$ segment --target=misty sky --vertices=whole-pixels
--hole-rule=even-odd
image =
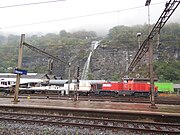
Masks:
[[[111,27],[121,25],[131,26],[130,25],[142,24],[147,23],[147,15],[148,9],[144,6],[146,1],[147,0],[66,0],[62,1],[43,4],[38,4],[34,5],[3,8],[3,7],[11,5],[15,5],[29,3],[47,1],[51,0],[0,0],[0,15],[1,19],[0,24],[0,33],[5,32],[10,34],[11,33],[21,34],[22,33],[37,33],[35,32],[44,33],[49,33],[58,32],[61,30],[74,31],[79,30],[83,30],[102,31],[106,34]],[[161,14],[165,7],[166,0],[151,0],[150,12],[151,18],[151,23],[155,23]],[[178,15],[180,12],[180,7],[178,7],[175,12],[167,22],[180,22],[180,16]],[[25,26],[17,27],[20,25],[24,25]],[[30,23],[31,25],[26,25]],[[37,24],[33,26],[32,24]],[[13,28],[12,26],[17,26]]]

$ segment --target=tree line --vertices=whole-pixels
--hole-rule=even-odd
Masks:
[[[46,48],[46,50],[52,50],[57,51],[58,47],[63,46],[84,46],[90,44],[94,40],[101,40],[101,44],[106,46],[115,48],[120,47],[126,50],[134,50],[134,49],[138,50],[138,44],[136,34],[140,32],[141,34],[141,44],[145,38],[146,39],[148,32],[148,24],[143,25],[127,26],[122,25],[111,28],[108,33],[106,37],[100,37],[93,31],[85,31],[67,32],[66,30],[62,30],[57,34],[53,33],[49,33],[45,35],[33,35],[26,37],[26,42],[36,46],[41,49]],[[154,49],[154,69],[155,73],[161,81],[165,81],[180,82],[180,28],[180,24],[176,23],[172,23],[165,25],[160,34],[160,43],[158,46],[156,43],[157,41],[156,36],[153,41]],[[18,52],[18,48],[20,41],[20,36],[11,34],[12,35],[6,36],[0,35],[0,72],[10,72],[11,67],[16,67],[17,65]],[[27,51],[25,55],[26,58],[32,57],[33,53]],[[39,67],[29,70],[37,70],[32,72],[34,72],[43,70]]]

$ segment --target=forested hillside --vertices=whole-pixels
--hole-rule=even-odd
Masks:
[[[126,68],[136,53],[138,49],[138,43],[136,35],[138,32],[142,33],[141,40],[142,43],[147,36],[148,26],[146,25],[139,25],[130,27],[126,26],[117,26],[110,29],[108,35],[105,37],[99,37],[95,32],[91,31],[85,31],[69,32],[62,30],[57,34],[51,33],[44,35],[36,35],[26,36],[25,40],[28,44],[32,45],[65,61],[72,63],[72,74],[74,74],[78,64],[80,67],[81,71],[86,61],[90,51],[90,46],[92,41],[97,40],[101,41],[100,45],[93,53],[90,65],[89,79],[97,79],[118,80],[125,75]],[[173,24],[168,24],[162,29],[160,37],[160,45],[156,45],[156,37],[153,42],[154,48],[154,66],[155,76],[159,78],[162,81],[167,81],[180,82],[180,24],[172,23]],[[10,35],[7,37],[0,34],[0,72],[12,72],[12,69],[17,66],[18,52],[18,48],[20,41],[20,35]],[[47,73],[48,66],[48,58],[29,49],[24,46],[23,53],[23,63],[22,67],[30,72]],[[135,71],[129,75],[136,77],[148,77],[148,71],[145,57],[138,65]],[[54,62],[53,71],[54,74],[63,78],[67,78],[68,67],[62,63]]]

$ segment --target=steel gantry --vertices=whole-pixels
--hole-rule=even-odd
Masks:
[[[68,90],[66,94],[69,94],[70,84],[71,79],[70,78],[71,64],[70,62],[66,62],[60,59],[59,58],[52,55],[33,46],[25,42],[25,34],[22,34],[21,37],[21,42],[19,48],[18,64],[18,67],[16,68],[21,69],[22,65],[23,46],[25,46],[32,50],[33,51],[34,51],[41,54],[46,56],[54,60],[65,64],[69,66],[68,81]],[[17,103],[18,101],[18,93],[19,91],[20,77],[22,75],[18,74],[17,73],[16,82],[15,91],[14,98],[14,102]]]
[[[41,54],[46,56],[54,60],[59,62],[64,63],[64,64],[69,66],[69,70],[68,73],[69,71],[68,76],[68,83],[70,83],[70,76],[71,72],[70,74],[71,67],[71,63],[70,62],[66,62],[62,60],[57,57],[54,56],[50,54],[35,47],[25,42],[23,42],[23,45],[27,47],[33,51],[34,51]],[[68,90],[67,94],[69,94],[69,87],[68,85]]]
[[[176,9],[180,3],[180,0],[171,0],[165,4],[165,8],[158,20],[152,29],[148,36],[141,45],[138,51],[130,64],[129,68],[127,69],[131,72],[137,64],[146,53],[147,51],[148,53],[149,47],[148,41],[154,37],[155,35],[160,33],[160,31],[165,24]]]
[[[157,108],[155,104],[154,93],[154,81],[153,64],[153,49],[152,42],[153,38],[157,33],[158,39],[158,43],[159,41],[159,37],[160,31],[165,24],[173,13],[180,3],[180,1],[175,0],[171,0],[168,2],[166,2],[164,11],[163,12],[156,23],[152,29],[151,31],[150,26],[150,20],[149,7],[151,0],[147,0],[145,4],[145,6],[148,6],[148,12],[149,30],[149,34],[147,38],[144,41],[140,47],[134,58],[131,63],[128,69],[129,72],[131,72],[144,55],[145,55],[147,51],[149,55],[149,68],[150,86],[150,99],[151,105],[150,107],[155,109],[156,108]]]
[[[41,54],[51,58],[52,59],[59,62],[64,63],[64,64],[69,66],[68,77],[68,90],[66,94],[69,94],[70,84],[71,78],[70,80],[70,76],[71,72],[70,74],[71,70],[71,63],[70,62],[66,62],[62,60],[57,57],[54,56],[50,54],[35,47],[25,42],[23,42],[23,45],[27,47],[33,51],[34,51]]]

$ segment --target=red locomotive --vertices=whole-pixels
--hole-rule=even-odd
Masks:
[[[146,82],[136,82],[133,80],[124,80],[121,82],[104,82],[102,85],[101,89],[98,90],[98,93],[96,90],[96,94],[104,96],[106,95],[115,96],[117,95],[122,96],[129,96],[142,97],[140,96],[144,97],[148,97],[150,94],[150,84]],[[158,89],[159,88],[155,86],[154,90],[155,92],[155,96],[157,96]]]

